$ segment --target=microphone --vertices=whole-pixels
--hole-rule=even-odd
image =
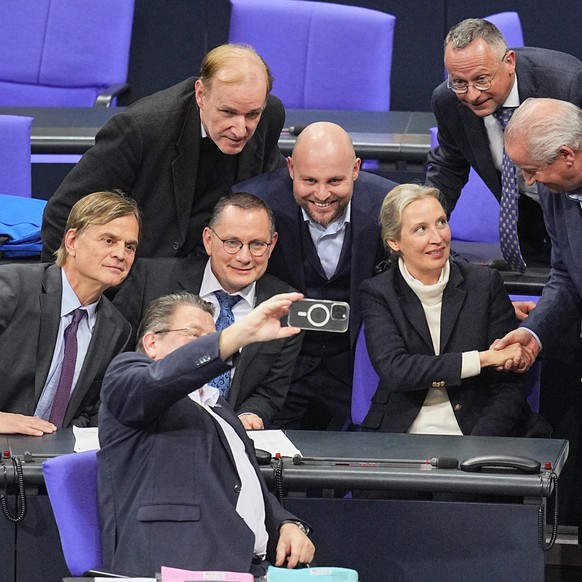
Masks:
[[[351,458],[304,457],[299,455],[295,455],[292,460],[294,465],[300,465],[307,462],[313,463],[318,462],[331,462],[338,466],[349,466],[374,467],[384,465],[429,465],[436,468],[445,469],[456,469],[459,465],[459,460],[451,457],[436,457],[429,459],[391,459],[387,458],[381,459]]]
[[[297,136],[308,126],[306,125],[291,125],[293,126],[285,127],[282,129],[282,133],[288,133],[291,135]]]
[[[494,269],[500,271],[511,271],[511,269],[507,262],[503,259],[494,259],[483,263],[483,265]]]

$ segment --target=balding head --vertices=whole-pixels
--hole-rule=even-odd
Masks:
[[[201,121],[205,131],[223,153],[230,155],[239,154],[252,137],[260,121],[272,83],[271,75],[263,59],[249,46],[226,44],[213,49],[205,58],[202,64],[200,77],[195,84],[195,96],[200,112]]]
[[[199,79],[210,90],[214,78],[226,83],[243,83],[247,82],[265,84],[266,94],[272,90],[273,79],[267,64],[259,54],[250,46],[239,44],[225,44],[217,47],[209,52],[202,61]]]
[[[315,156],[321,159],[322,163],[329,164],[332,160],[336,161],[341,158],[349,159],[350,163],[355,163],[356,155],[351,139],[347,132],[339,125],[329,122],[316,122],[306,127],[297,138],[295,146],[293,150],[292,157],[295,163],[301,158],[306,156],[311,158]]]
[[[352,142],[347,132],[337,124],[326,122],[319,122],[310,125],[304,129],[298,137],[292,155],[288,160],[289,171],[293,182],[293,189],[295,200],[305,211],[313,221],[326,227],[332,222],[342,217],[353,193],[353,183],[358,177],[361,160],[356,157]]]
[[[532,184],[536,181],[545,185],[554,192],[569,191],[582,185],[582,111],[577,106],[565,101],[544,98],[533,99],[529,98],[515,112],[504,133],[505,147],[507,154],[521,170],[527,183]]]

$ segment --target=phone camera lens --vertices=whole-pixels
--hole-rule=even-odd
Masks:
[[[332,319],[341,320],[345,320],[347,317],[347,311],[344,305],[333,305],[332,308]]]
[[[326,306],[320,303],[316,303],[310,307],[307,313],[307,318],[310,324],[316,327],[322,327],[329,321],[330,317],[330,313]]]

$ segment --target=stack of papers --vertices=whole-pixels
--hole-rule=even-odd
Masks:
[[[242,573],[219,571],[192,571],[162,566],[161,571],[161,582],[201,582],[214,581],[237,582],[254,582],[253,576],[248,573]]]

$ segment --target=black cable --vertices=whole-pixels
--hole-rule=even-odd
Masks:
[[[550,485],[553,486],[555,502],[554,503],[554,514],[551,534],[548,543],[545,539],[545,514],[542,503],[538,510],[538,541],[541,548],[544,552],[549,551],[554,545],[556,541],[558,532],[558,475],[552,470],[549,477]]]
[[[282,507],[284,507],[283,475],[283,457],[279,457],[275,458],[274,471],[274,493]]]
[[[4,488],[2,493],[0,493],[0,504],[6,519],[13,523],[18,523],[24,519],[26,512],[26,497],[25,493],[23,472],[21,459],[17,456],[12,456],[11,458],[14,472],[16,476],[17,488],[16,509],[17,511],[20,504],[20,512],[16,515],[12,515],[7,504],[7,468],[5,463],[3,460],[2,464],[4,480]]]

